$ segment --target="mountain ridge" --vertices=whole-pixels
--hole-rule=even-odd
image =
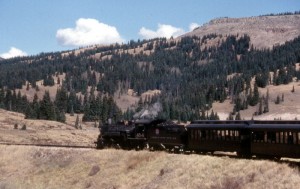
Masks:
[[[263,16],[252,17],[236,18],[230,18],[226,17],[214,19],[190,32],[183,35],[178,38],[181,38],[187,36],[195,36],[202,37],[212,33],[224,35],[241,35],[245,34],[249,35],[251,39],[251,43],[255,47],[260,49],[267,48],[271,48],[274,46],[284,44],[284,42],[292,40],[300,35],[300,14],[294,14],[292,15]]]

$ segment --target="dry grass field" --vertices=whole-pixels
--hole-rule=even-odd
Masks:
[[[217,157],[202,155],[182,155],[168,154],[163,152],[133,151],[128,151],[109,149],[104,150],[57,148],[8,146],[0,145],[0,188],[10,189],[21,188],[27,189],[44,188],[90,188],[117,189],[142,188],[146,189],[161,188],[214,188],[218,189],[239,188],[300,188],[300,176],[299,167],[295,166],[290,166],[286,163],[282,163],[260,160],[250,160],[230,158],[225,156]]]
[[[24,115],[19,113],[6,111],[0,108],[0,142],[12,143],[33,144],[67,145],[90,146],[94,146],[94,142],[97,138],[99,132],[98,128],[94,128],[94,123],[81,123],[83,129],[75,129],[74,126],[76,115],[72,116],[66,115],[66,123],[62,123],[54,121],[40,120],[34,120],[24,119]],[[21,130],[22,126],[26,124],[26,130]],[[14,124],[18,124],[18,129],[14,129]]]
[[[168,154],[164,152],[128,151],[109,149],[104,150],[88,149],[76,149],[66,148],[4,145],[0,145],[0,189],[28,188],[32,189],[47,188],[51,189],[62,188],[104,188],[113,189],[142,188],[146,189],[159,188],[228,188],[300,188],[299,160],[292,160],[277,162],[262,160],[251,160],[231,158],[226,156],[221,157],[202,155],[182,155]],[[65,124],[52,121],[40,120],[26,120],[22,114],[7,111],[0,109],[0,141],[12,143],[46,144],[92,146],[98,135],[98,129],[93,127],[93,123],[81,123],[83,130],[78,130],[73,127],[76,117],[67,115],[67,120]],[[24,125],[28,126],[26,130],[19,129]],[[17,122],[18,129],[13,128]]]

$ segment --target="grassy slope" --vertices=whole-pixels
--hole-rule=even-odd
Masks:
[[[300,94],[300,83],[295,81],[285,85],[278,85],[280,86],[269,85],[265,88],[259,88],[260,96],[265,96],[266,98],[267,89],[269,89],[269,94],[270,98],[269,103],[269,111],[268,113],[257,116],[253,116],[254,112],[258,111],[259,107],[259,104],[253,107],[249,106],[249,108],[240,112],[243,119],[250,119],[254,117],[254,119],[265,120],[274,120],[274,118],[280,118],[284,120],[294,120],[295,118],[300,119],[299,112],[300,114],[300,100],[299,102]],[[215,113],[216,111],[222,120],[228,118],[229,112],[233,110],[233,104],[230,104],[231,100],[227,99],[224,103],[214,103],[212,108]],[[277,105],[275,103],[276,98],[279,94],[280,99],[282,96],[284,93],[284,101]],[[295,89],[294,93],[291,92],[293,85]]]
[[[299,170],[291,167],[284,163],[280,164],[275,162],[258,160],[254,160],[234,159],[226,157],[216,157],[200,155],[177,155],[160,152],[155,152],[139,151],[141,152],[106,149],[108,150],[78,149],[67,149],[32,147],[4,146],[0,145],[0,188],[300,188],[300,177]]]
[[[60,122],[43,120],[34,120],[24,119],[24,115],[19,113],[11,112],[0,109],[0,142],[20,143],[41,144],[52,144],[73,145],[77,145],[94,146],[94,142],[97,138],[99,132],[98,128],[94,128],[94,123],[81,123],[83,130],[78,130],[74,128],[76,116],[66,116],[67,119],[65,124]],[[25,124],[27,128],[26,130],[19,130]],[[18,124],[18,129],[14,129],[14,124]],[[80,119],[82,116],[80,114]]]

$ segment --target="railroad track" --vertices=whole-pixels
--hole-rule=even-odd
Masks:
[[[31,146],[46,147],[50,147],[67,148],[84,148],[95,149],[95,146],[91,146],[75,145],[67,145],[51,144],[39,144],[23,143],[12,143],[4,142],[0,142],[0,145],[4,145],[13,146],[13,145],[20,146]]]

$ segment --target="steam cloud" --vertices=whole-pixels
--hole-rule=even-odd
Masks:
[[[159,112],[163,111],[162,110],[162,106],[161,103],[158,102],[154,103],[154,104],[147,107],[143,109],[139,112],[138,112],[133,116],[135,120],[136,119],[153,119],[157,117]]]

